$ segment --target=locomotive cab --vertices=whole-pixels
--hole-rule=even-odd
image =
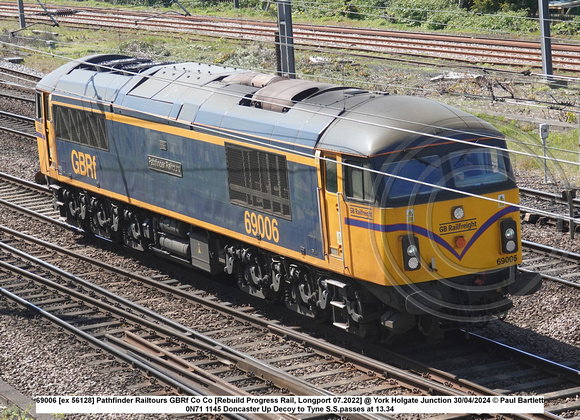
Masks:
[[[372,279],[371,289],[377,298],[397,311],[388,310],[381,317],[381,323],[393,332],[404,332],[416,324],[430,335],[437,325],[452,328],[474,322],[484,322],[502,315],[513,306],[507,294],[531,294],[541,286],[540,279],[516,273],[516,266],[521,260],[518,192],[504,140],[498,137],[458,137],[457,142],[443,141],[427,136],[370,157],[323,154],[321,187],[327,224],[328,256],[330,262],[356,278]]]

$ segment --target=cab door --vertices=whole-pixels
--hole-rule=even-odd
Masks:
[[[41,169],[43,173],[47,174],[50,167],[54,167],[54,151],[50,128],[51,117],[49,107],[49,94],[45,92],[36,92],[36,123],[37,141],[39,153]]]
[[[344,217],[343,213],[344,209],[343,205],[342,176],[341,163],[340,156],[330,153],[318,154],[319,156],[319,189],[321,193],[321,197],[323,225],[325,241],[325,252],[329,260],[330,267],[337,271],[343,271],[347,268],[345,266],[343,244],[343,223]]]

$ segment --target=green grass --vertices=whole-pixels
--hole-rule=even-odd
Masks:
[[[24,411],[19,408],[15,407],[5,407],[0,409],[0,420],[32,420],[34,419],[30,414],[28,410]]]

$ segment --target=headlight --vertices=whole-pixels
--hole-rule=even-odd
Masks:
[[[453,217],[456,219],[461,219],[465,216],[463,208],[460,206],[453,208]]]
[[[416,257],[411,257],[407,262],[408,266],[410,270],[417,270],[420,266],[420,262],[418,258]]]
[[[509,240],[511,240],[515,238],[515,231],[513,228],[509,228],[504,231],[504,237]]]
[[[403,263],[405,271],[412,271],[420,269],[421,265],[420,260],[420,254],[418,240],[416,236],[412,235],[402,236]]]
[[[517,225],[516,221],[512,219],[505,219],[500,222],[501,242],[501,249],[502,253],[513,253],[518,251]]]

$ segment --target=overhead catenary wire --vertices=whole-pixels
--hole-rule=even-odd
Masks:
[[[250,23],[249,21],[248,23]]]
[[[480,12],[471,12],[459,10],[447,9],[442,10],[438,9],[426,9],[424,8],[418,9],[388,6],[380,6],[369,4],[364,5],[358,4],[356,6],[357,11],[350,10],[348,14],[359,16],[365,18],[386,18],[385,11],[394,10],[407,11],[425,13],[425,12],[437,14],[453,14],[461,16],[467,13],[472,15],[493,17],[495,19],[503,17],[516,20],[525,20],[533,22],[538,22],[538,18],[529,16],[507,15],[502,15],[502,12],[491,14]],[[312,10],[317,11],[322,14],[337,13],[336,4],[331,2],[326,3],[301,1],[300,5],[306,10]],[[470,26],[450,25],[444,22],[428,21],[418,19],[402,18],[401,19],[414,22],[421,25],[426,23],[430,24],[455,27],[461,29],[474,29]],[[550,21],[558,23],[561,22],[566,22],[566,20],[551,17]],[[501,33],[499,34],[511,33],[508,31],[490,30],[491,33]],[[262,4],[269,4],[272,0],[262,0]],[[362,12],[358,9],[364,9],[369,12]],[[238,8],[238,13],[241,13],[242,8]],[[133,7],[133,4],[127,4],[128,7]],[[177,7],[174,3],[170,7]],[[99,6],[94,6],[95,9],[99,9]],[[107,10],[106,6],[101,8]],[[553,36],[554,39],[561,39]],[[339,14],[344,12],[339,10]],[[193,5],[194,2],[188,2]]]
[[[383,90],[377,85],[382,85],[392,91],[400,89],[407,91],[412,91],[434,93],[439,93],[439,89],[435,88],[416,87],[390,83],[388,85],[376,81],[372,81],[344,78],[343,74],[344,83],[359,86],[367,86],[371,90]],[[502,98],[494,99],[502,102],[531,107],[553,108],[555,106],[562,107],[562,110],[569,109],[573,110],[578,108],[580,114],[580,105],[570,104],[562,104],[544,101],[534,100],[527,98]],[[452,96],[463,97],[468,97],[473,99],[490,100],[490,96],[486,95],[479,95],[471,93],[451,92],[446,93]],[[323,80],[327,80],[331,83],[335,81],[334,77],[317,74],[315,79]],[[254,68],[254,70],[268,73],[272,69]],[[76,46],[82,46],[82,44],[74,43],[64,43],[65,45]],[[327,52],[335,56],[335,53],[318,49],[317,52]],[[553,78],[560,78],[568,81],[570,78],[555,76]],[[117,51],[110,49],[105,49],[106,52],[114,53]],[[297,73],[297,77],[303,77],[307,75],[302,73]],[[479,68],[468,68],[465,70],[483,70]],[[488,73],[493,70],[485,68],[485,72]],[[469,75],[467,72],[465,77],[469,79]],[[31,37],[21,39],[36,39]],[[42,54],[42,51],[37,50],[37,52]],[[54,58],[54,53],[49,55]],[[499,70],[500,73],[505,71]],[[543,83],[540,79],[538,82]]]
[[[436,89],[429,90],[424,88],[419,89],[414,87],[388,84],[388,88],[393,89],[417,90],[426,91],[437,92]],[[545,102],[549,107],[558,106],[564,109],[569,109],[580,108],[580,107],[571,103],[564,104],[556,103],[556,104]],[[525,106],[534,106],[534,104],[530,104],[530,99],[521,99],[515,98],[511,99],[507,98],[500,98],[501,101],[517,103],[515,102],[519,101],[523,102]],[[357,85],[372,85],[370,90],[376,90],[377,81],[370,81],[372,82],[357,80],[351,80]],[[475,98],[480,98],[488,100],[490,96],[484,95],[479,95],[471,94],[470,97]],[[484,69],[474,67],[473,70],[483,70],[486,74],[493,70],[488,68]],[[465,96],[458,92],[454,93],[450,94],[457,96]],[[328,75],[328,77],[317,75],[318,79],[330,78]],[[329,51],[323,51],[318,47],[317,52],[327,52]],[[423,65],[429,65],[429,63],[423,63]],[[329,52],[330,53],[334,55],[334,52]],[[565,80],[569,81],[570,77]],[[309,49],[307,47],[302,49]],[[350,80],[346,81],[344,82],[350,82]],[[421,62],[416,64],[422,64]],[[265,70],[267,73],[269,70]],[[468,71],[469,67],[467,67]]]
[[[381,6],[370,4],[352,4],[356,9],[351,8],[347,10],[347,5],[350,2],[345,2],[345,10],[340,10],[337,12],[367,19],[389,19],[387,12],[392,10],[406,12],[413,12],[421,14],[426,13],[447,15],[451,14],[459,17],[466,16],[476,16],[489,17],[495,20],[503,18],[530,22],[539,26],[539,19],[532,16],[520,16],[516,14],[505,14],[500,11],[494,14],[456,9],[436,9],[405,7],[389,6]],[[454,25],[444,22],[439,22],[435,19],[430,21],[401,16],[393,16],[392,19],[405,21],[420,25],[427,24],[437,26],[442,26],[452,28],[473,30],[473,26]],[[330,2],[311,2],[301,1],[301,5],[306,9],[318,11],[320,14],[337,13],[336,3]],[[487,30],[491,33],[498,34],[506,34],[511,32],[503,30]],[[552,23],[568,22],[563,19],[558,19],[552,16],[549,20]],[[553,39],[558,40],[562,39],[552,36]]]

